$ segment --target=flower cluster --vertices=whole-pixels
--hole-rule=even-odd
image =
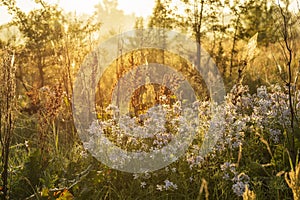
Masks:
[[[239,196],[242,196],[245,191],[247,185],[249,188],[249,183],[250,179],[248,175],[244,173],[238,173],[236,169],[236,165],[228,162],[225,162],[222,166],[221,164],[221,169],[224,173],[223,179],[232,181],[233,185],[232,184],[232,189],[235,194]]]
[[[248,86],[236,85],[227,95],[223,104],[219,105],[209,101],[197,101],[192,104],[191,108],[187,109],[183,109],[182,102],[178,102],[172,105],[161,105],[150,108],[142,115],[135,117],[124,115],[120,115],[118,108],[111,105],[106,112],[110,112],[111,120],[93,122],[89,127],[88,132],[91,139],[85,145],[89,150],[97,146],[97,137],[104,135],[112,141],[118,146],[127,150],[139,152],[154,152],[161,149],[166,159],[177,160],[176,153],[177,149],[163,149],[178,136],[183,138],[194,137],[185,154],[184,159],[188,163],[190,170],[197,170],[203,166],[206,156],[214,157],[228,151],[237,153],[245,144],[246,139],[259,137],[260,141],[264,141],[274,145],[278,144],[283,141],[284,137],[283,132],[289,130],[291,118],[290,119],[289,98],[287,90],[276,85],[270,87],[269,90],[264,86],[258,88],[256,93],[250,94]],[[231,181],[233,193],[241,197],[247,185],[249,188],[250,177],[237,168],[238,164],[230,163],[234,159],[231,154],[230,162],[225,162],[220,168],[223,173],[223,178]],[[157,184],[156,189],[160,191],[177,189],[177,185],[167,179],[163,184]],[[300,102],[300,94],[295,94],[293,102]],[[140,186],[144,188],[149,184],[145,180],[141,180]],[[295,103],[295,113],[300,107],[300,103]],[[167,168],[170,171],[176,171],[176,168],[171,170]],[[221,162],[227,159],[226,157]],[[191,134],[193,131],[195,135]]]
[[[163,182],[165,183],[160,185],[158,184],[156,187],[156,189],[160,191],[167,190],[176,190],[178,189],[177,185],[167,179]]]
[[[287,90],[276,85],[270,86],[269,90],[264,86],[258,88],[256,93],[250,94],[248,87],[241,85],[236,85],[225,98],[224,104],[217,106],[218,112],[225,114],[217,116],[224,119],[213,120],[211,109],[211,102],[197,102],[200,116],[200,134],[194,141],[186,155],[186,159],[192,169],[197,165],[200,169],[205,159],[204,159],[201,153],[201,149],[203,134],[207,133],[210,128],[213,133],[223,132],[221,137],[214,147],[209,156],[213,157],[219,153],[219,155],[229,150],[237,153],[249,138],[257,138],[264,142],[267,151],[271,144],[274,146],[283,141],[284,137],[283,131],[289,131],[291,119],[289,105],[289,98]],[[235,194],[241,196],[245,190],[245,186],[249,184],[250,177],[243,173],[238,173],[236,167],[237,165],[226,162],[220,167],[224,174],[223,178],[232,181],[232,188]],[[295,113],[300,107],[300,95],[296,94],[293,98],[295,105]],[[228,160],[232,160],[231,156]]]

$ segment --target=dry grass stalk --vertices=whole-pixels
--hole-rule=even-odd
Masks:
[[[197,200],[200,200],[201,198],[201,196],[203,192],[204,189],[205,193],[205,199],[208,200],[209,198],[208,186],[207,182],[203,177],[202,179],[202,183],[200,188],[199,193]]]
[[[300,163],[299,161],[295,168],[296,169],[292,168],[290,172],[286,172],[285,175],[285,180],[290,188],[292,189],[294,200],[300,200]]]
[[[245,192],[243,194],[243,200],[255,200],[256,199],[256,195],[253,191],[249,190],[248,185],[246,185]]]

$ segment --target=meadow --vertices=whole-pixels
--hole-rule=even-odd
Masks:
[[[126,14],[117,7],[118,0],[104,0],[102,4],[97,5],[91,15],[75,15],[43,0],[34,1],[39,7],[27,13],[21,10],[15,0],[1,0],[0,5],[6,8],[13,17],[12,21],[0,26],[0,178],[0,199],[55,199],[59,200],[82,199],[136,199],[186,199],[229,199],[257,200],[272,199],[281,200],[300,199],[300,91],[299,87],[300,57],[299,7],[291,1],[276,2],[269,0],[249,1],[192,1],[182,0],[177,6],[168,0],[156,0],[152,15],[146,19]],[[117,25],[129,23],[131,32],[123,33]],[[169,38],[169,30],[184,36],[189,39]],[[151,153],[160,156],[158,160],[142,157]],[[194,48],[188,49],[189,40],[197,44]],[[110,149],[112,145],[119,150]]]

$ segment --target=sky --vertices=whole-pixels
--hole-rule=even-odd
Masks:
[[[155,4],[155,0],[118,0],[119,8],[120,9],[124,10],[125,14],[129,14],[133,13],[137,16],[141,16],[146,17],[151,15],[153,8]],[[101,3],[102,3],[102,0],[45,0],[46,2],[53,3],[58,3],[61,8],[68,12],[71,11],[75,11],[79,14],[84,13],[89,14],[94,12],[94,5]],[[33,9],[36,5],[33,0],[17,0],[17,4],[23,11],[28,12]],[[10,16],[5,8],[6,7],[0,7],[0,24],[2,24],[6,23],[10,21],[12,17]]]
[[[124,11],[125,14],[129,14],[133,13],[137,16],[141,16],[146,17],[151,15],[155,4],[155,0],[118,0],[118,4],[119,4],[118,8]],[[102,3],[102,0],[45,0],[46,2],[53,3],[58,3],[66,12],[75,11],[79,14],[83,13],[90,14],[94,12],[94,5]],[[36,5],[33,0],[16,0],[18,5],[23,11],[28,12],[33,9]],[[10,21],[12,17],[8,13],[5,7],[0,7],[0,24],[6,23]],[[296,1],[300,2],[300,0],[293,0],[291,7],[296,10],[297,6]],[[175,2],[179,0],[174,0]]]

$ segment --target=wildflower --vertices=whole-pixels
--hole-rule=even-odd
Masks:
[[[139,174],[135,174],[137,173],[133,174],[134,179],[138,179],[139,178]]]
[[[163,191],[164,186],[162,185],[157,185],[156,188],[157,190],[162,191]]]
[[[115,120],[119,114],[119,112],[120,112],[118,107],[114,105],[110,104],[105,110],[105,112],[110,113],[113,117]]]
[[[103,132],[103,131],[99,125],[97,120],[95,121],[93,121],[91,125],[90,125],[88,130],[87,131],[91,136],[93,135],[100,136]]]
[[[146,184],[147,186],[146,182],[142,181],[144,182],[141,182],[141,188],[145,188]]]
[[[236,141],[232,143],[232,148],[236,148],[240,146],[241,144],[241,142],[240,141]]]
[[[83,150],[80,152],[80,156],[84,158],[87,158],[88,156],[88,155],[87,151]]]
[[[270,137],[272,141],[273,139],[273,142],[277,144],[278,142],[279,144],[279,136],[281,135],[281,131],[277,129],[270,129]]]
[[[173,105],[173,109],[174,113],[179,114],[180,114],[180,113],[182,110],[181,106],[181,102],[179,101],[178,101]]]
[[[196,156],[195,163],[198,164],[200,164],[203,160],[204,162],[204,158],[201,156]],[[200,152],[199,151],[199,153],[200,153]]]
[[[226,162],[222,165],[221,166],[221,170],[224,171],[228,169],[231,165],[231,163],[227,162]]]
[[[228,173],[224,173],[223,179],[227,180],[231,179],[230,178]]]
[[[26,148],[29,148],[29,141],[27,140],[25,140],[24,144]]]
[[[239,196],[242,196],[245,191],[245,188],[247,184],[242,183],[244,182],[239,181],[237,182],[234,184],[233,184],[232,188],[234,193]]]
[[[147,179],[151,178],[151,175],[147,170],[144,174],[144,179]]]
[[[189,177],[190,182],[191,182],[195,179],[192,177],[193,176]]]
[[[257,89],[257,96],[261,98],[262,98],[266,97],[267,93],[267,91],[266,86],[262,86],[258,88]]]
[[[172,182],[168,180],[163,181],[165,182],[165,186],[164,186],[166,190],[173,189],[177,190],[175,189],[177,189],[177,185]]]

